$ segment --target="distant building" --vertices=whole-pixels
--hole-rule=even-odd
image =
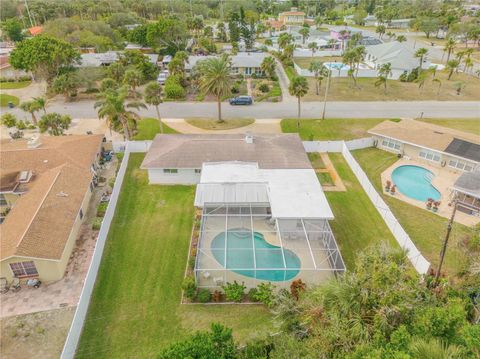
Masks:
[[[363,19],[364,25],[367,26],[377,26],[378,24],[378,20],[375,15],[369,15]]]
[[[408,72],[420,66],[419,59],[415,57],[414,52],[408,45],[395,41],[366,47],[366,51],[365,62],[370,66],[378,70],[383,64],[390,63],[393,71],[396,72]],[[428,60],[424,58],[423,68],[428,68],[429,64]]]
[[[290,11],[280,13],[278,17],[278,21],[284,25],[288,26],[293,25],[302,25],[305,21],[305,13],[301,11],[297,11],[299,10],[293,6]]]
[[[410,23],[412,19],[395,19],[386,23],[386,27],[390,29],[408,29],[410,25]]]
[[[235,55],[231,56],[232,68],[232,75],[236,75],[241,74],[241,75],[250,76],[253,74],[262,75],[261,64],[267,55],[266,53],[260,52],[240,52]],[[190,72],[198,62],[211,58],[218,57],[214,55],[202,56],[195,56],[189,56],[188,61],[185,65],[186,72]]]

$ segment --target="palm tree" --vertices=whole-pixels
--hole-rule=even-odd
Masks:
[[[420,90],[422,89],[424,85],[426,80],[427,80],[429,72],[427,71],[423,71],[419,73],[417,77],[414,81],[414,82],[418,84]]]
[[[133,108],[138,109],[147,107],[144,103],[137,101],[126,102],[128,94],[128,89],[124,86],[117,90],[109,89],[103,93],[100,94],[99,99],[94,105],[94,109],[98,109],[98,116],[102,119],[106,119],[110,129],[117,121],[120,122],[123,128],[124,136],[126,140],[130,140],[131,136],[130,121],[133,121],[135,130],[137,120],[140,120],[140,115],[130,109]]]
[[[463,357],[463,350],[459,347],[455,345],[449,345],[443,342],[438,339],[431,339],[427,340],[422,338],[415,338],[410,345],[410,350],[415,358],[426,358],[449,359],[458,359]]]
[[[386,63],[381,65],[378,71],[378,75],[379,75],[376,82],[375,83],[375,87],[377,87],[383,85],[384,87],[384,91],[385,95],[387,92],[387,87],[388,79],[392,74],[392,72],[391,63]]]
[[[293,55],[295,49],[295,45],[294,44],[290,44],[286,46],[283,51],[283,56],[284,54],[285,58],[290,59],[294,56]]]
[[[336,43],[337,43],[337,40],[333,39],[329,39],[327,44],[328,44],[329,47],[333,49],[334,48]]]
[[[467,57],[464,62],[465,66],[464,67],[464,72],[468,72],[466,71],[470,68],[474,68],[473,67],[474,64],[472,59],[468,57]]]
[[[428,51],[426,48],[421,48],[417,50],[414,55],[415,57],[420,59],[419,62],[419,71],[421,71],[422,70],[423,60],[426,55],[427,55]]]
[[[396,34],[393,32],[387,32],[386,34],[389,40],[391,40],[391,39],[396,37]]]
[[[378,27],[377,25],[375,32],[376,30],[376,33],[380,35],[380,39],[382,38],[386,31],[386,27],[383,25],[379,25]]]
[[[155,106],[156,111],[158,120],[159,120],[161,133],[165,132],[163,131],[163,123],[160,116],[159,105],[163,102],[162,97],[162,89],[159,83],[154,80],[146,85],[144,95],[144,100],[147,105]]]
[[[137,97],[137,93],[136,88],[141,84],[142,78],[143,77],[141,72],[137,70],[133,69],[130,69],[125,72],[123,80],[123,84],[129,87],[130,91],[130,95],[133,97]]]
[[[276,64],[275,59],[271,56],[267,56],[269,57],[265,57],[261,64],[261,69],[265,74],[271,78],[273,78],[275,74]]]
[[[447,63],[450,59],[451,54],[454,50],[456,45],[456,41],[452,38],[449,38],[445,44],[444,49],[443,48],[444,53],[447,52],[447,57],[446,61]]]
[[[286,33],[282,33],[279,37],[278,40],[278,44],[279,48],[283,49],[287,46],[291,44],[293,41],[293,36],[290,34]]]
[[[295,96],[297,97],[298,103],[298,118],[300,118],[301,114],[301,100],[300,102],[301,97],[302,97],[307,94],[309,89],[308,82],[306,78],[301,76],[295,76],[292,80],[289,86],[289,91],[290,95]]]
[[[452,76],[454,71],[456,71],[460,63],[458,60],[455,59],[448,61],[445,68],[449,70],[449,74],[447,80],[450,80]]]
[[[204,61],[202,65],[202,73],[200,81],[200,87],[203,92],[216,96],[218,109],[218,121],[219,123],[223,122],[221,111],[221,104],[222,98],[229,95],[231,91],[230,82],[231,63],[227,55],[225,55],[220,58],[210,58]]]
[[[310,34],[310,30],[309,27],[303,27],[299,30],[299,34],[302,35],[302,44],[305,44],[306,39],[309,35]]]
[[[46,111],[46,109],[47,99],[43,97],[34,97],[33,100],[38,106],[39,107],[43,110],[44,114],[48,113]]]
[[[35,115],[35,112],[39,111],[42,107],[35,101],[24,101],[26,102],[22,102],[19,107],[24,111],[30,113],[32,117],[32,120],[33,124],[37,125],[37,119]]]
[[[309,71],[313,73],[314,75],[316,87],[316,94],[319,95],[319,91],[320,89],[321,83],[325,76],[328,76],[328,72],[324,65],[321,61],[317,60],[315,60],[310,63],[309,67]]]
[[[315,53],[319,48],[318,44],[316,42],[312,42],[308,44],[308,48],[312,51],[312,57],[313,57]]]
[[[439,95],[442,84],[442,82],[439,78],[435,78],[431,81],[438,84],[437,92],[437,96]]]
[[[408,41],[407,40],[406,36],[402,35],[398,35],[396,38],[396,41],[400,43],[404,42]]]

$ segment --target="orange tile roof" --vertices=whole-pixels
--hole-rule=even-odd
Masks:
[[[43,27],[41,26],[33,26],[35,27],[30,27],[28,30],[32,36],[34,36],[38,35],[43,32]]]
[[[0,242],[0,256],[1,260],[14,256],[19,256],[60,260],[69,236],[92,178],[91,165],[94,161],[99,151],[103,135],[79,136],[42,137],[40,147],[33,149],[28,149],[25,140],[15,141],[2,141],[0,153],[0,169],[2,173],[8,173],[25,170],[30,170],[35,174],[28,186],[28,191],[17,200],[5,220],[0,226],[1,235]]]

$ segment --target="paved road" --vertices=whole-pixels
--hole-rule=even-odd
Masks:
[[[424,101],[414,102],[393,101],[389,102],[327,102],[326,116],[330,118],[395,118],[408,117],[413,118],[420,117],[423,112],[423,117],[440,118],[473,118],[480,119],[480,101]],[[297,107],[289,103],[279,102],[281,103],[257,103],[252,106],[232,106],[227,103],[223,103],[222,112],[225,118],[281,118],[297,117]],[[217,114],[216,103],[212,102],[195,103],[191,102],[167,102],[160,105],[161,117],[168,118],[209,117],[215,118]],[[80,101],[68,103],[56,102],[50,104],[47,109],[50,112],[56,112],[70,115],[74,118],[97,118],[97,113],[93,107],[94,101]],[[319,118],[322,112],[323,102],[303,102],[302,107],[302,118]],[[154,108],[140,111],[142,116],[156,117]],[[22,118],[30,119],[29,115],[17,108],[10,110]]]

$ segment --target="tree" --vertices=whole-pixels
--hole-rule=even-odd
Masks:
[[[173,16],[169,17],[161,17],[157,22],[148,24],[146,39],[149,45],[159,48],[164,49],[165,53],[173,55],[176,51],[185,49],[188,36],[188,30],[185,21],[179,19]]]
[[[447,80],[450,80],[454,72],[455,71],[457,70],[460,64],[459,60],[453,59],[449,61],[448,61],[446,65],[446,69],[450,72],[449,73]]]
[[[2,31],[4,32],[4,36],[11,41],[16,42],[23,40],[22,27],[21,23],[15,18],[10,18],[5,21],[1,26]]]
[[[287,33],[283,33],[279,36],[278,41],[278,45],[280,49],[284,49],[289,45],[293,43],[293,39],[294,40],[292,35]]]
[[[225,25],[223,22],[219,22],[217,25],[217,39],[221,42],[227,42],[227,36],[226,32]]]
[[[228,56],[225,55],[219,58],[209,58],[202,62],[202,67],[200,83],[200,87],[203,92],[213,95],[217,98],[218,118],[219,123],[223,122],[221,111],[221,102],[223,97],[230,95],[231,92],[230,79],[231,64]]]
[[[106,120],[110,129],[115,126],[116,123],[120,123],[123,128],[123,133],[126,140],[130,140],[132,131],[130,127],[130,122],[133,122],[134,128],[135,130],[136,122],[141,118],[139,114],[131,110],[133,108],[138,110],[141,108],[146,108],[145,104],[139,101],[133,101],[127,102],[128,90],[126,87],[121,87],[119,90],[113,90],[109,89],[99,95],[98,101],[94,104],[94,108],[98,110],[98,117]]]
[[[396,37],[396,41],[400,43],[408,41],[407,40],[407,39],[405,35],[399,35]]]
[[[110,78],[107,77],[102,80],[100,84],[100,92],[104,92],[108,90],[112,90],[117,88],[118,86],[118,81],[117,83],[114,79]]]
[[[310,32],[310,28],[308,27],[302,27],[299,31],[300,35],[302,35],[302,42],[304,45],[306,40],[309,36]]]
[[[298,108],[297,115],[299,119],[301,116],[301,97],[305,96],[308,92],[309,88],[307,79],[305,77],[299,76],[295,76],[291,81],[291,82],[289,86],[289,93],[293,96],[297,97],[298,104]]]
[[[380,38],[381,39],[385,33],[386,31],[386,27],[384,25],[381,25],[377,26],[375,31],[376,31],[377,34],[379,34]]]
[[[37,102],[33,101],[27,101],[20,103],[19,107],[24,111],[30,113],[32,117],[32,121],[35,125],[37,124],[37,120],[35,114],[35,112],[39,111],[41,108]]]
[[[418,29],[423,32],[424,32],[427,38],[429,38],[431,34],[436,32],[440,29],[440,25],[439,21],[435,18],[432,18],[428,17],[426,18],[422,18],[417,21]]]
[[[47,132],[53,136],[58,136],[63,135],[64,131],[68,129],[71,123],[72,119],[69,115],[63,115],[56,113],[50,113],[42,116],[38,124],[41,133]]]
[[[451,53],[455,50],[456,44],[456,40],[450,37],[445,44],[444,48],[443,49],[444,53],[447,52],[447,56],[446,63],[447,61],[447,64],[450,59]]]
[[[378,87],[383,85],[385,94],[387,93],[387,89],[388,77],[392,75],[392,70],[391,65],[390,63],[386,63],[382,65],[379,68],[377,80],[375,83],[375,87]]]
[[[142,80],[142,75],[138,70],[130,69],[125,72],[123,80],[123,84],[129,88],[129,95],[133,97],[137,97],[138,93],[137,94],[136,88],[141,84]]]
[[[435,78],[431,81],[438,84],[437,92],[437,96],[439,95],[442,84],[442,81],[440,79],[436,78]]]
[[[163,127],[163,123],[160,116],[159,105],[163,102],[162,97],[162,89],[159,83],[154,80],[146,85],[144,95],[144,100],[146,104],[150,105],[155,107],[160,125],[160,130],[162,134],[164,132]]]
[[[312,51],[312,57],[313,57],[315,53],[319,48],[318,44],[316,42],[312,42],[308,44],[308,48]]]
[[[210,26],[206,26],[205,28],[204,26],[203,32],[203,36],[204,36],[208,38],[213,38],[213,28]]]
[[[33,100],[38,106],[40,108],[43,110],[44,114],[46,114],[46,109],[47,99],[44,97],[34,97]]]
[[[425,48],[421,48],[417,50],[414,55],[417,58],[419,58],[419,71],[423,70],[422,69],[424,57],[428,54],[428,50]]]
[[[414,356],[414,358],[436,358],[451,359],[460,358],[464,357],[464,351],[458,346],[454,345],[450,345],[437,339],[432,339],[426,340],[422,338],[416,338],[410,345],[410,350]]]
[[[46,79],[50,84],[54,77],[58,76],[62,68],[71,66],[73,62],[79,60],[80,55],[76,49],[70,44],[64,41],[41,35],[21,41],[11,53],[10,58],[10,63],[13,68],[23,70],[28,72],[32,71],[38,76]]]
[[[69,101],[72,97],[76,96],[79,85],[79,81],[76,73],[72,72],[68,72],[58,76],[53,80],[52,87],[53,91],[57,94],[64,94],[66,101]]]
[[[117,61],[108,66],[106,75],[114,80],[119,84],[122,80],[124,76],[126,70],[124,65],[119,61]]]
[[[316,95],[319,95],[319,91],[321,86],[321,83],[324,78],[324,77],[328,76],[328,70],[327,70],[322,62],[318,60],[315,60],[310,63],[309,67],[309,71],[313,73],[314,75],[316,87]]]
[[[267,56],[269,57],[265,57],[261,64],[261,69],[266,75],[272,79],[275,75],[276,64],[275,59],[271,56]]]

